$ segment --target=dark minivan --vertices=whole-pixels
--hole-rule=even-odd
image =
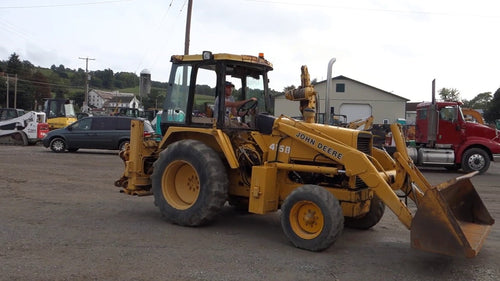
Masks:
[[[54,130],[49,132],[42,140],[43,145],[55,152],[63,152],[67,150],[70,152],[74,152],[81,148],[92,149],[100,149],[119,150],[123,149],[124,145],[130,141],[130,136],[131,120],[139,118],[121,116],[92,116],[83,118],[64,128]],[[154,131],[149,121],[144,120],[144,129],[145,135],[151,135]]]

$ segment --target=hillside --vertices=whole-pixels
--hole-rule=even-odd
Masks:
[[[85,91],[85,83],[86,75],[85,70],[79,68],[78,70],[67,68],[63,65],[53,65],[49,68],[35,66],[30,62],[25,60],[21,61],[18,55],[13,53],[7,61],[0,61],[0,107],[14,107],[14,102],[16,107],[28,110],[38,109],[42,103],[44,98],[55,97],[72,99],[78,109],[83,104]],[[109,68],[104,70],[90,71],[89,89],[97,89],[105,91],[115,91],[139,94],[139,77],[135,73],[127,72],[115,72]],[[162,101],[166,93],[166,83],[154,81],[152,81],[151,92],[149,96],[143,99],[144,108],[154,107],[158,101]],[[9,94],[9,104],[7,104],[7,86]]]

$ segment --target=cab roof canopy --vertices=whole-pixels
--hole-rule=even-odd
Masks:
[[[262,56],[238,55],[224,53],[218,54],[213,54],[210,52],[206,51],[202,54],[188,55],[173,55],[170,61],[178,63],[185,62],[202,61],[206,60],[219,61],[224,61],[222,60],[228,61],[241,62],[248,63],[263,67],[268,71],[273,70],[273,65]]]

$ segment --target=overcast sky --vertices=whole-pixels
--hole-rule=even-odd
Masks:
[[[325,80],[330,58],[337,58],[333,68],[333,76],[342,75],[414,101],[430,100],[432,79],[436,79],[436,88],[456,88],[464,99],[470,99],[483,92],[495,92],[500,86],[500,0],[455,1],[433,0],[345,0],[193,0],[190,48],[190,54],[200,53],[204,50],[241,54],[257,55],[262,51],[275,68],[270,74],[270,88],[281,91],[286,86],[300,84],[300,66],[307,65],[312,79]],[[0,0],[0,60],[7,60],[13,52],[37,66],[48,67],[61,64],[72,69],[85,68],[85,57],[93,59],[89,63],[89,71],[111,69],[115,72],[133,72],[138,75],[144,69],[150,69],[154,81],[167,81],[170,67],[170,55],[183,54],[188,0]]]

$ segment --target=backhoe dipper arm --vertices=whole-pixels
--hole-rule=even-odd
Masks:
[[[301,85],[299,88],[291,90],[285,92],[285,96],[288,100],[295,101],[300,101],[300,106],[299,108],[304,118],[307,123],[314,123],[316,115],[316,93],[313,86],[311,84],[307,66],[301,66]]]

